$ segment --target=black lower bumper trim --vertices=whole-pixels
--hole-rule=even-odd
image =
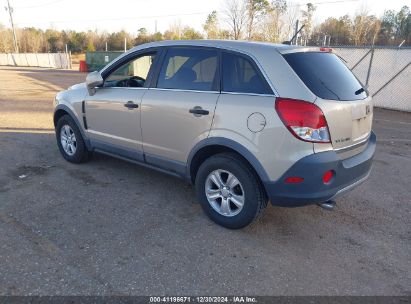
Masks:
[[[270,200],[273,205],[288,207],[294,207],[325,202],[342,194],[358,185],[368,177],[372,166],[372,160],[375,152],[376,142],[376,136],[372,131],[367,146],[364,151],[350,158],[343,160],[340,159],[336,152],[332,151],[323,152],[310,155],[301,159],[285,172],[279,180],[274,182],[265,182],[264,186]],[[330,184],[324,184],[322,180],[323,174],[329,170],[335,170],[335,176]],[[288,184],[284,182],[286,178],[296,176],[305,178],[302,183]]]

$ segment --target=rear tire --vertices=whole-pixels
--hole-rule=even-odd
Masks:
[[[245,227],[257,219],[263,212],[267,205],[268,201],[264,190],[258,177],[249,165],[240,157],[233,153],[222,153],[210,157],[201,164],[196,176],[195,185],[197,196],[204,211],[213,221],[220,225],[230,229],[237,229]]]
[[[84,162],[88,160],[90,156],[90,152],[88,151],[83,138],[79,129],[73,118],[68,115],[63,115],[58,121],[56,125],[56,137],[58,146],[61,153],[64,158],[68,161],[74,163],[80,163]]]

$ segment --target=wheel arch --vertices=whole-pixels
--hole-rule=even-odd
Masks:
[[[193,183],[195,182],[196,175],[199,168],[201,164],[206,159],[211,156],[219,153],[230,152],[234,153],[238,155],[254,170],[256,174],[259,178],[261,182],[268,181],[269,179],[267,174],[263,167],[256,157],[246,148],[240,144],[232,140],[226,138],[218,137],[214,137],[212,138],[208,138],[198,143],[192,150],[189,155],[187,165],[187,175],[190,181]]]
[[[67,106],[63,104],[59,104],[55,109],[53,116],[53,121],[55,128],[57,125],[57,123],[60,118],[65,115],[69,115],[74,121],[79,129],[87,148],[90,149],[91,147],[90,142],[87,137],[85,133],[82,125],[77,117],[73,111]]]

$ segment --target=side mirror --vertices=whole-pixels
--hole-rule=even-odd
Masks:
[[[96,87],[103,84],[104,81],[100,73],[101,72],[95,71],[90,73],[89,73],[86,78],[86,85],[90,96],[92,96],[94,95],[96,91]]]

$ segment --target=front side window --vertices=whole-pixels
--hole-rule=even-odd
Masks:
[[[173,48],[168,50],[158,77],[157,87],[167,89],[197,90],[204,91],[211,91],[213,90],[216,79],[218,63],[218,54],[216,50],[197,48]]]
[[[231,53],[223,52],[222,61],[222,91],[227,92],[247,93],[258,94],[272,94],[271,90],[268,85],[258,72],[253,64],[248,59],[243,56]]]
[[[111,73],[105,80],[104,87],[144,87],[148,74],[153,62],[155,57],[155,53],[151,53],[140,56],[122,65]]]

